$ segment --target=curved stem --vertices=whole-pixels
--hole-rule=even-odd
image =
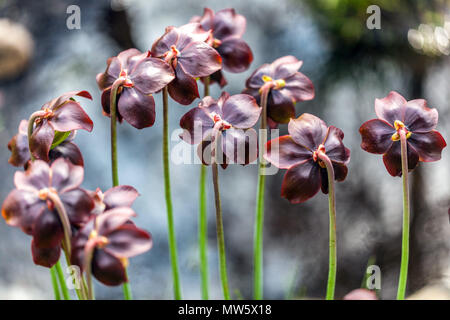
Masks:
[[[403,217],[402,240],[402,249],[401,264],[400,273],[397,296],[397,300],[404,300],[405,298],[407,281],[409,258],[409,240],[410,218],[409,195],[408,170],[407,147],[407,139],[404,131],[399,129],[401,148],[402,176],[403,184]]]
[[[264,204],[265,182],[265,161],[261,155],[264,153],[264,147],[267,139],[267,102],[268,94],[270,91],[270,87],[264,89],[261,94],[261,105],[262,111],[260,127],[260,145],[258,181],[257,197],[256,200],[257,202],[255,215],[254,238],[254,299],[259,300],[263,298],[263,236],[264,214]]]
[[[35,111],[37,112],[32,113],[28,121],[28,127],[27,134],[29,147],[30,157],[30,158],[33,162],[35,159],[31,151],[31,137],[33,132],[34,126],[36,119],[46,114],[45,113],[45,112],[41,110]]]
[[[66,280],[62,269],[60,261],[58,261],[55,265],[54,267],[56,270],[57,275],[61,286],[61,290],[63,294],[64,299],[66,300],[70,300],[70,295],[66,284]]]
[[[230,299],[227,276],[226,259],[225,246],[223,224],[222,213],[220,195],[219,189],[218,172],[218,167],[215,161],[212,164],[212,170],[214,189],[215,198],[216,214],[216,222],[217,236],[219,256],[219,261],[220,273],[224,297],[225,301]]]
[[[326,166],[328,177],[329,199],[329,264],[329,268],[327,288],[326,299],[329,300],[333,300],[334,298],[336,277],[337,262],[336,237],[336,218],[335,199],[334,176],[334,171],[333,166],[331,161],[325,153],[319,151],[318,156]]]
[[[93,239],[89,239],[86,244],[84,250],[84,260],[83,262],[87,280],[87,298],[90,300],[94,300],[93,286],[92,281],[92,260],[95,248],[96,243],[94,237]]]
[[[61,298],[58,285],[58,281],[56,271],[56,267],[54,266],[50,268],[50,272],[53,289],[55,298],[55,300],[61,300]]]
[[[48,199],[53,203],[58,214],[60,220],[63,227],[64,233],[63,246],[65,249],[67,256],[70,257],[71,255],[71,240],[72,234],[70,222],[66,211],[60,198],[56,192],[48,192]]]
[[[164,174],[165,194],[168,224],[168,235],[170,256],[172,271],[174,291],[174,296],[177,301],[182,299],[179,275],[177,253],[175,230],[174,226],[173,211],[171,195],[170,177],[169,156],[169,145],[168,110],[168,89],[166,86],[163,90],[163,160]]]
[[[207,169],[205,165],[201,163],[200,172],[199,199],[199,235],[198,233],[199,241],[200,269],[201,281],[202,299],[207,300],[209,299],[208,268],[208,261],[207,250],[208,246],[207,223],[206,181]],[[208,96],[209,92],[210,76],[203,78],[204,86],[204,96]]]

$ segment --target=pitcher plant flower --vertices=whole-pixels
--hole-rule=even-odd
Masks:
[[[86,191],[80,188],[83,178],[83,167],[74,165],[65,159],[58,159],[50,166],[42,160],[31,162],[25,172],[17,171],[14,177],[15,189],[9,193],[2,206],[2,215],[8,225],[21,228],[27,234],[33,236],[32,247],[33,259],[35,263],[47,267],[51,267],[59,260],[61,245],[70,256],[70,242],[72,234],[72,228],[80,227],[87,222],[94,207],[94,202]]]
[[[334,299],[334,294],[336,271],[336,220],[335,201],[334,180],[341,181],[345,180],[348,172],[347,164],[350,160],[350,150],[343,145],[344,133],[340,129],[333,126],[328,127],[324,121],[313,115],[305,113],[296,119],[290,120],[288,127],[289,134],[270,141],[266,145],[265,159],[280,169],[287,169],[282,185],[281,195],[286,198],[292,203],[303,203],[315,195],[321,189],[324,194],[329,193],[330,237],[330,256],[327,292],[326,299]]]
[[[147,232],[135,226],[130,219],[137,214],[129,207],[115,207],[92,217],[76,235],[73,239],[71,262],[75,265],[79,266],[83,272],[87,274],[89,293],[89,299],[93,298],[91,274],[102,283],[109,286],[116,286],[128,282],[126,270],[129,258],[139,255],[151,249],[152,245],[151,235]]]
[[[191,22],[196,22],[200,23],[203,29],[211,32],[210,36],[207,40],[207,43],[217,50],[222,58],[223,69],[233,73],[238,73],[246,71],[253,60],[253,55],[251,50],[247,43],[242,38],[246,28],[246,20],[244,16],[236,13],[234,9],[230,8],[220,10],[215,13],[209,8],[205,8],[202,16],[196,16],[191,19]],[[218,70],[210,76],[211,83],[217,82],[223,88],[228,82],[223,75],[222,71]]]
[[[375,100],[375,109],[378,119],[373,119],[366,122],[359,129],[362,139],[361,148],[369,153],[383,154],[383,162],[389,174],[393,176],[401,176],[403,181],[403,209],[402,254],[397,299],[401,300],[405,299],[409,257],[410,202],[409,197],[409,191],[408,172],[412,170],[421,162],[440,161],[442,151],[446,146],[446,142],[440,133],[435,130],[438,122],[438,110],[427,108],[427,102],[423,99],[407,100],[397,92],[391,91],[387,97]]]

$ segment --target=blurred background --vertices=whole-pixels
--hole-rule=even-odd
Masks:
[[[18,169],[9,165],[7,143],[16,132],[21,119],[26,119],[45,102],[67,91],[88,89],[94,100],[80,102],[95,123],[93,133],[79,132],[76,139],[85,159],[85,188],[106,190],[111,186],[109,136],[109,119],[102,116],[99,91],[95,79],[96,74],[105,70],[107,58],[131,46],[147,51],[168,25],[183,25],[194,15],[201,15],[206,5],[214,10],[231,7],[247,18],[247,29],[244,38],[253,50],[254,61],[249,70],[241,74],[226,74],[229,84],[225,89],[233,95],[243,89],[246,78],[260,65],[285,55],[294,55],[305,62],[301,71],[313,80],[317,92],[314,100],[297,104],[297,113],[310,112],[345,131],[344,142],[352,151],[348,178],[337,186],[338,264],[336,297],[341,298],[350,291],[360,287],[369,261],[381,267],[381,299],[395,299],[400,264],[401,242],[401,179],[391,177],[384,168],[381,157],[361,151],[358,129],[364,121],[375,118],[374,99],[384,97],[393,89],[408,99],[426,98],[430,106],[438,109],[440,118],[438,130],[450,142],[450,0],[369,0],[216,0],[114,1],[0,0],[0,175],[4,181],[0,186],[0,197],[2,201],[13,187],[13,174]],[[279,196],[284,172],[267,178],[264,250],[265,274],[265,299],[321,298],[325,296],[328,265],[328,211],[327,196],[320,194],[304,204],[292,205]],[[138,299],[172,299],[172,286],[168,251],[161,154],[162,111],[161,96],[157,94],[157,123],[151,128],[136,130],[125,122],[118,127],[120,183],[135,186],[141,194],[134,207],[138,213],[137,224],[153,233],[155,247],[149,252],[131,260],[129,273],[134,295]],[[421,164],[411,176],[412,225],[408,293],[416,297],[449,299],[450,273],[450,232],[448,210],[450,206],[450,148],[445,148],[440,162]],[[257,165],[244,167],[233,165],[220,174],[229,279],[234,298],[252,298],[252,271],[253,225],[256,193]],[[197,246],[198,186],[199,165],[171,165],[172,189],[183,293],[185,298],[197,299],[201,297]],[[17,229],[8,227],[2,219],[0,223],[0,299],[53,299],[49,271],[33,264],[30,252],[30,238]],[[209,249],[211,297],[217,299],[221,298],[217,259],[212,184],[209,184]],[[81,29],[69,30],[66,26],[67,6],[77,4],[81,10]],[[381,29],[369,30],[366,25],[368,5],[377,4],[381,10]],[[122,288],[109,288],[97,283],[96,292],[99,299],[121,299]],[[178,128],[180,117],[190,109],[170,101],[171,130]],[[220,89],[213,85],[211,96],[218,97]],[[286,134],[286,126],[281,126],[281,134]]]

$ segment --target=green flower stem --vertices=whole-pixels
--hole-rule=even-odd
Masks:
[[[334,298],[336,277],[337,263],[336,234],[336,219],[335,198],[334,175],[334,171],[333,166],[331,161],[325,153],[319,151],[318,155],[320,159],[325,164],[327,171],[328,176],[329,198],[329,268],[327,288],[326,299],[329,300],[333,300]]]
[[[257,300],[263,299],[263,236],[264,214],[264,204],[265,182],[265,169],[266,163],[261,155],[265,152],[263,147],[260,153],[260,157],[258,177],[257,202],[255,215],[254,238],[254,299]],[[270,87],[264,89],[261,94],[261,106],[262,110],[260,128],[260,146],[264,146],[267,140],[267,100],[270,89]]]
[[[176,240],[174,224],[172,201],[171,196],[170,177],[169,154],[169,134],[168,113],[169,109],[168,102],[168,89],[166,86],[163,90],[163,158],[164,174],[165,194],[167,211],[168,227],[168,235],[170,256],[172,271],[174,291],[174,297],[177,301],[182,299],[181,289],[179,277],[179,273]]]
[[[199,224],[198,228],[200,264],[201,283],[202,297],[203,300],[209,300],[209,290],[208,261],[207,250],[208,246],[207,223],[207,204],[206,187],[207,167],[203,164],[201,164],[200,173],[199,198]],[[209,96],[209,92],[210,76],[203,78],[204,86],[204,96]]]
[[[111,159],[112,175],[113,187],[118,186],[119,184],[118,170],[117,149],[117,95],[119,87],[123,84],[126,78],[122,77],[117,78],[111,86],[110,100],[111,136]],[[131,288],[128,282],[123,284],[124,300],[131,300]]]
[[[402,174],[403,186],[403,219],[402,242],[402,249],[401,264],[400,273],[397,296],[397,300],[404,300],[405,298],[407,281],[408,270],[409,256],[409,243],[410,217],[409,194],[408,171],[407,146],[407,139],[404,130],[399,130],[401,147]]]
[[[50,272],[52,284],[54,292],[55,300],[61,300],[61,298],[58,285],[58,281],[56,271],[56,267],[54,266],[50,268]]]
[[[62,293],[65,300],[70,300],[70,295],[68,289],[66,285],[66,281],[61,265],[59,261],[58,261],[54,267],[56,270],[57,275],[60,283]]]
[[[227,276],[226,259],[225,246],[223,224],[222,213],[220,195],[219,189],[218,170],[218,166],[215,161],[211,164],[212,170],[214,189],[215,198],[216,214],[216,222],[217,236],[219,256],[219,263],[222,286],[225,301],[230,299]]]

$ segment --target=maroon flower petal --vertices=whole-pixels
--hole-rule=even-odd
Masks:
[[[79,103],[74,101],[70,101],[55,109],[54,114],[49,121],[50,121],[54,129],[58,131],[65,132],[79,129],[83,129],[91,132],[93,127],[93,123],[89,116],[85,112],[79,104]]]
[[[301,203],[306,201],[315,195],[319,191],[321,184],[321,180],[320,171],[318,165],[312,160],[306,160],[293,166],[286,172],[282,185],[281,196],[288,199],[292,203]]]
[[[267,108],[268,116],[270,118],[274,121],[278,123],[288,123],[291,119],[295,117],[295,110],[294,103],[292,99],[289,95],[285,95],[281,92],[277,90],[271,90],[269,96]]]
[[[62,238],[63,240],[64,234],[63,227],[59,218],[58,214],[53,210],[51,211],[47,208],[44,209],[36,219],[33,229],[33,241],[35,246],[39,248],[49,248],[54,247],[60,245]]]
[[[295,102],[311,100],[315,97],[315,91],[314,86],[310,79],[300,72],[296,72],[295,74],[285,79],[285,86],[279,92],[285,95],[289,95]]]
[[[214,11],[209,8],[205,7],[204,10],[203,16],[195,16],[191,18],[190,22],[192,23],[197,22],[195,23],[200,23],[203,29],[205,30],[209,30],[213,28]]]
[[[35,246],[34,239],[31,243],[31,249],[32,253],[33,261],[36,265],[38,265],[49,268],[53,267],[58,261],[60,257],[61,252],[61,248],[60,245],[54,246],[56,247],[44,248],[39,248]]]
[[[93,200],[87,192],[81,188],[77,188],[61,194],[60,197],[65,209],[71,224],[78,226],[82,226],[88,221],[91,216],[91,212],[95,205]]]
[[[97,280],[106,285],[111,286],[116,286],[121,284],[127,281],[126,271],[120,259],[111,254],[104,249],[98,249],[94,251],[92,263],[92,273]]]
[[[223,60],[223,66],[224,70],[235,73],[243,72],[248,69],[250,65],[253,60],[253,55],[251,50],[247,43],[241,39],[237,38],[231,38],[222,42],[222,44],[216,49],[219,53]]]
[[[216,83],[222,88],[228,84],[226,83],[228,83],[221,70],[220,70],[210,75],[210,84]],[[202,81],[203,83],[203,79],[202,77]]]
[[[134,88],[124,88],[118,100],[118,110],[122,117],[135,128],[140,129],[152,126],[154,124],[156,115],[155,114],[155,103],[154,99],[152,95],[146,95]]]
[[[361,148],[366,151],[372,153],[378,154],[382,154],[386,153],[391,146],[393,142],[391,138],[395,131],[394,127],[392,127],[387,121],[377,119],[373,119],[366,122],[360,127],[359,131],[362,137]]]
[[[245,94],[237,94],[230,97],[224,101],[222,108],[222,115],[223,119],[230,123],[234,127],[240,129],[246,129],[251,127],[255,125],[259,118],[261,112],[261,108],[259,108],[255,100],[252,96]]]
[[[333,161],[343,163],[345,164],[349,162],[350,158],[350,150],[344,146],[343,142],[344,134],[342,130],[333,126],[329,126],[327,137],[324,144],[327,156]]]
[[[4,201],[2,205],[2,215],[8,225],[21,228],[25,233],[31,235],[35,221],[44,209],[45,203],[38,198],[37,193],[22,190],[14,189],[9,194]]]
[[[175,27],[171,26],[167,27],[164,34],[158,39],[153,43],[151,50],[151,55],[157,57],[162,57],[166,52],[171,50],[171,46],[176,44],[178,40],[179,36],[179,33]]]
[[[408,129],[410,131],[423,133],[428,132],[436,128],[438,121],[438,111],[434,108],[432,109],[428,108],[426,100],[420,99],[407,101],[404,112],[404,117],[401,119]]]
[[[30,147],[31,152],[35,158],[40,159],[45,161],[49,161],[48,154],[50,150],[55,134],[55,130],[50,124],[47,120],[43,120],[40,124],[35,127],[33,132],[31,136]]]
[[[402,176],[401,153],[401,145],[400,141],[397,141],[392,144],[391,148],[387,152],[387,153],[383,155],[383,161],[388,172],[393,176]],[[417,166],[419,159],[419,155],[417,151],[408,143],[407,144],[408,171],[412,170]]]
[[[132,209],[128,207],[119,207],[106,211],[102,214],[98,216],[96,221],[97,225],[98,233],[101,235],[107,236],[111,232],[126,223],[132,217],[136,215]]]
[[[203,77],[208,76],[221,69],[222,59],[218,52],[207,44],[203,42],[192,42],[184,49],[178,59],[178,63],[186,73],[193,77]]]
[[[77,145],[69,141],[64,141],[64,142],[55,147],[54,149],[50,150],[49,157],[51,162],[52,162],[59,158],[63,158],[68,160],[73,163],[72,164],[80,166],[84,166],[84,161],[80,150]]]
[[[158,91],[162,89],[169,83],[173,80],[175,76],[173,71],[170,65],[160,59],[154,58],[146,58],[138,63],[135,68],[130,77],[134,85],[138,90],[147,95]]]
[[[56,98],[48,102],[48,107],[53,110],[54,110],[74,97],[77,96],[83,97],[92,100],[92,97],[88,91],[73,91],[67,92]]]
[[[378,117],[379,118],[387,122],[392,125],[394,125],[395,120],[402,120],[404,115],[404,107],[407,102],[401,95],[394,91],[391,91],[386,98],[379,99],[375,99],[375,110]]]
[[[272,74],[271,65],[267,64],[263,64],[263,65],[256,69],[247,80],[246,83],[246,88],[256,89],[259,90],[264,84],[263,76],[267,75],[268,76],[272,76]]]
[[[200,142],[205,136],[206,132],[210,130],[214,125],[213,121],[205,108],[201,108],[197,107],[192,109],[185,114],[180,121],[180,127],[184,129],[183,133],[179,136],[186,142],[192,144],[196,144]]]
[[[105,210],[108,210],[119,207],[130,207],[139,195],[137,190],[131,186],[125,185],[121,185],[112,188],[108,190],[104,193],[103,203],[105,204]]]
[[[14,176],[14,183],[17,189],[22,190],[26,190],[34,192],[37,192],[42,189],[50,186],[50,169],[47,163],[41,160],[35,160],[27,169],[25,172],[17,171]]]
[[[325,122],[319,118],[313,115],[305,113],[296,119],[291,119],[288,126],[288,130],[294,141],[299,144],[313,151],[315,151],[324,141],[328,132],[327,126]]]
[[[334,179],[339,182],[344,181],[348,173],[348,169],[346,165],[341,163],[339,163],[332,161],[333,168],[334,172]],[[328,173],[326,168],[322,168],[320,169],[321,175],[321,187],[322,191],[324,194],[328,194],[328,186],[329,188],[328,179]]]
[[[298,144],[293,140],[291,136],[286,135],[278,138],[268,141],[266,145],[266,151],[264,155],[265,159],[277,167],[281,169],[288,169],[293,166],[308,159],[312,159],[312,152],[309,150]]]
[[[178,33],[178,38],[176,43],[176,47],[177,47],[179,51],[183,51],[188,45],[194,42],[199,42],[203,43],[211,36],[210,32],[202,28],[201,24],[197,23],[188,23],[179,27],[175,28]]]
[[[408,140],[408,144],[414,147],[414,149],[418,152],[420,161],[428,162],[440,160],[442,151],[446,146],[446,142],[440,133],[434,130],[426,133],[420,133],[414,132]]]
[[[271,65],[272,72],[274,80],[279,79],[285,79],[294,75],[302,65],[303,61],[298,60],[296,57],[292,56],[285,56],[275,60]]]
[[[251,163],[257,159],[258,155],[258,137],[256,131],[252,128],[247,130],[237,129],[232,128],[224,132],[222,139],[222,148],[223,152],[229,160],[230,159],[233,163],[244,165]]]
[[[52,171],[51,180],[51,186],[55,188],[58,192],[60,194],[79,187],[83,181],[84,175],[84,171],[83,167],[74,165],[70,161],[60,158],[55,160],[51,166],[51,173]]]
[[[199,98],[199,95],[197,83],[195,79],[189,75],[185,73],[183,69],[178,64],[175,70],[176,77],[173,81],[169,83],[168,87],[168,91],[171,97],[177,102],[183,105],[188,105],[192,103],[196,98]]]
[[[8,161],[11,165],[16,166],[24,166],[30,158],[29,146],[27,134],[28,120],[21,120],[19,126],[18,133],[10,140],[8,144],[8,148],[11,152],[11,155]]]
[[[143,253],[151,249],[152,245],[152,240],[151,235],[147,232],[131,224],[125,224],[115,230],[108,235],[108,243],[105,248],[111,253],[118,257],[125,258],[129,258]]]
[[[232,36],[236,37],[240,37],[244,34],[246,27],[246,21],[245,17],[236,13],[234,9],[230,8],[226,8],[216,12],[214,18],[214,23],[212,28],[214,37],[222,40],[228,37]],[[206,14],[206,8],[205,11]]]

